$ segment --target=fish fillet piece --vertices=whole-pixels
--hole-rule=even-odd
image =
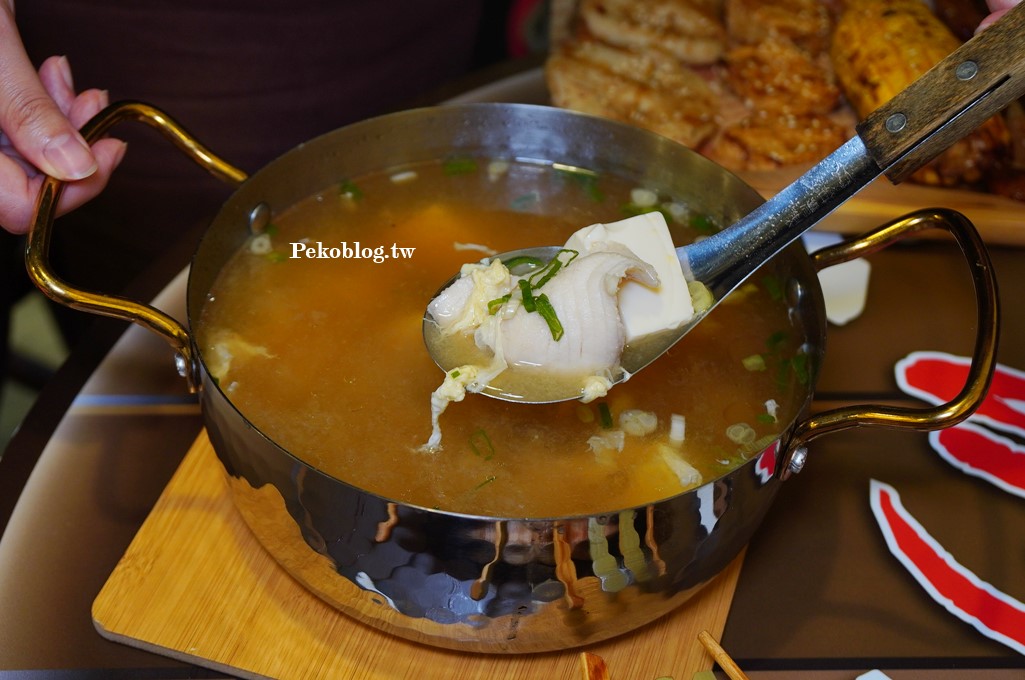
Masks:
[[[582,37],[565,44],[550,56],[546,64],[546,78],[552,101],[558,106],[635,125],[661,134],[689,147],[696,147],[708,139],[717,131],[716,112],[718,108],[718,96],[703,77],[686,66],[658,51],[634,52],[600,42],[591,38]]]
[[[440,329],[447,334],[478,327],[489,316],[488,301],[498,298],[508,293],[512,286],[511,277],[508,271],[498,259],[487,265],[475,263],[465,264],[460,271],[462,276],[429,303],[428,312]]]
[[[720,59],[724,51],[726,39],[724,27],[718,17],[709,10],[709,4],[684,0],[650,0],[643,2],[632,0],[582,0],[579,9],[579,15],[583,23],[593,35],[610,44],[636,51],[662,50],[689,64],[711,64]]]
[[[617,366],[625,344],[625,332],[620,314],[617,294],[624,279],[631,279],[653,287],[658,286],[658,277],[653,267],[637,258],[631,251],[611,243],[608,250],[591,252],[576,259],[537,292],[547,295],[564,330],[564,335],[556,342],[547,323],[540,314],[526,312],[522,306],[494,327],[500,336],[483,339],[478,334],[478,342],[484,341],[494,351],[500,351],[509,365],[543,365],[548,371],[583,375],[607,372]]]

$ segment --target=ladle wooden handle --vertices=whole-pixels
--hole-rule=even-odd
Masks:
[[[187,329],[175,319],[149,305],[120,297],[82,290],[61,280],[51,269],[48,258],[50,240],[58,203],[65,183],[47,176],[41,188],[28,238],[25,257],[28,274],[37,287],[51,299],[70,308],[129,321],[143,326],[165,338],[176,352],[178,370],[187,380],[190,391],[197,388],[195,359]],[[247,177],[246,173],[223,160],[211,152],[168,115],[153,106],[139,102],[125,101],[112,104],[100,112],[80,130],[89,144],[99,139],[114,125],[125,120],[135,120],[145,123],[158,130],[187,155],[216,177],[233,184],[241,184]]]
[[[979,33],[859,124],[857,130],[870,154],[891,181],[900,182],[956,141],[969,133],[1021,95],[1025,87],[1025,3],[1021,3],[989,28]]]
[[[995,370],[999,327],[999,306],[996,280],[991,261],[981,238],[972,223],[960,213],[947,209],[928,209],[915,212],[884,225],[852,241],[818,251],[811,256],[817,270],[871,254],[917,232],[928,229],[944,229],[954,237],[969,264],[977,302],[977,333],[971,362],[964,387],[953,399],[941,405],[925,408],[904,408],[870,404],[833,409],[809,417],[794,426],[777,467],[777,474],[784,479],[799,470],[803,455],[794,456],[812,440],[825,434],[861,426],[874,426],[921,431],[933,430],[951,426],[963,421],[973,413],[983,401]]]

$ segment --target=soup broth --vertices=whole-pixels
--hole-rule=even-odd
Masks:
[[[728,299],[666,355],[594,404],[517,405],[474,394],[449,407],[442,417],[442,450],[423,449],[431,431],[430,396],[444,377],[423,346],[422,317],[434,292],[466,262],[480,260],[488,252],[561,243],[582,225],[619,220],[638,210],[663,209],[676,244],[691,241],[710,227],[708,218],[665,196],[624,179],[546,165],[463,159],[392,170],[347,180],[301,202],[276,216],[265,234],[254,237],[221,272],[202,311],[196,332],[204,362],[226,395],[253,424],[292,454],[334,477],[387,498],[409,504],[479,515],[534,518],[601,513],[651,503],[723,475],[763,449],[793,417],[808,376],[799,331],[791,327],[777,276],[761,273]]]

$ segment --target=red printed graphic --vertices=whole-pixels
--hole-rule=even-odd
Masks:
[[[930,444],[944,459],[967,474],[982,478],[1010,493],[1025,497],[1025,450],[1013,441],[978,425],[1025,438],[1025,373],[998,364],[989,390],[979,409],[964,424],[930,434]],[[915,352],[896,365],[896,378],[903,392],[938,405],[952,398],[964,383],[971,359],[937,352]]]
[[[985,635],[1025,654],[1025,605],[984,582],[953,559],[901,505],[898,494],[891,486],[872,480],[871,505],[891,551],[934,599],[957,617],[969,623]],[[930,433],[930,444],[949,464],[965,473],[985,480],[1004,491],[1025,498],[1025,447],[998,432],[1020,438],[1025,437],[1025,373],[999,364],[983,403],[968,420],[954,427]],[[916,352],[897,363],[895,372],[898,385],[906,393],[937,405],[952,399],[964,385],[971,359],[937,352]]]
[[[930,444],[949,463],[967,474],[981,478],[1010,493],[1025,498],[1025,448],[1010,439],[1001,436],[985,428],[967,422],[955,427],[930,433]]]
[[[902,391],[933,404],[940,404],[950,400],[958,393],[964,384],[970,362],[968,357],[959,357],[944,353],[923,351],[910,354],[896,364],[896,379]],[[996,370],[987,397],[970,420],[1025,438],[1025,373],[999,364]]]
[[[891,552],[895,555],[931,597],[960,619],[970,624],[986,636],[1025,654],[1025,604],[999,591],[954,560],[903,507],[898,493],[889,485],[872,479],[870,491],[871,507]]]
[[[774,474],[777,462],[777,453],[779,441],[776,440],[760,454],[756,462],[754,468],[756,475],[763,485],[769,482]]]

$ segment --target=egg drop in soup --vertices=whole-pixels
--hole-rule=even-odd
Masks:
[[[254,426],[296,457],[338,479],[394,501],[447,511],[497,517],[544,518],[611,512],[668,498],[728,473],[770,445],[795,415],[809,380],[809,358],[802,350],[801,330],[791,325],[778,273],[761,271],[708,315],[693,331],[652,365],[589,403],[519,404],[472,394],[448,407],[439,420],[441,445],[424,446],[432,434],[431,395],[445,377],[424,347],[424,311],[439,287],[464,265],[503,251],[563,243],[583,226],[611,223],[656,210],[663,214],[674,244],[688,243],[716,228],[716,217],[693,210],[684,199],[630,179],[546,164],[462,158],[397,168],[346,179],[276,214],[266,232],[252,237],[222,270],[199,317],[197,336],[204,363],[222,391]]]

